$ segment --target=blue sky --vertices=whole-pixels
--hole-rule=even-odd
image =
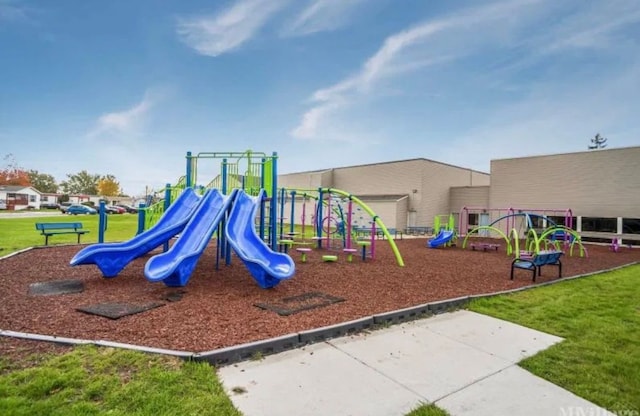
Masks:
[[[266,0],[200,1],[164,0],[57,1],[0,0],[0,156],[11,152],[21,166],[54,175],[59,181],[80,170],[117,176],[126,193],[136,194],[175,180],[184,172],[185,151],[201,152],[254,150],[279,153],[280,173],[423,157],[489,172],[490,159],[585,150],[596,132],[608,138],[609,148],[640,145],[640,0],[511,0],[487,1],[409,0]],[[206,176],[208,167],[201,164],[200,171]]]

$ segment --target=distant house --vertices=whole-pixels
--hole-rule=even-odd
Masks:
[[[41,208],[46,208],[57,207],[63,194],[55,193],[41,193]]]
[[[73,204],[79,204],[88,202],[92,199],[89,195],[79,194],[70,194],[69,197],[69,202]]]
[[[40,209],[41,199],[41,193],[36,189],[30,186],[0,185],[0,201],[4,202],[7,210],[22,210],[31,207],[35,209]]]
[[[71,194],[73,195],[69,195],[69,202],[76,204],[89,203],[93,203],[93,205],[98,206],[101,200],[105,199],[105,197],[97,196],[98,195],[75,194]]]

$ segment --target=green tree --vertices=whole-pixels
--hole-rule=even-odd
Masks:
[[[40,173],[36,170],[29,170],[28,174],[31,185],[39,191],[43,193],[56,193],[58,189],[58,185],[54,177],[50,174]]]
[[[68,179],[60,184],[64,192],[70,194],[77,194],[96,195],[98,191],[98,183],[102,175],[88,173],[85,169],[81,171],[75,174],[67,174]]]
[[[98,195],[105,196],[118,196],[120,193],[120,183],[116,180],[115,176],[109,174],[103,176],[98,183]]]

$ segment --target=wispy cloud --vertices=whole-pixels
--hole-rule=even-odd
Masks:
[[[231,7],[211,16],[200,16],[180,19],[177,25],[177,33],[182,41],[202,55],[215,57],[238,48],[251,39],[273,15],[285,6],[289,0],[239,0]]]
[[[368,100],[378,92],[381,86],[406,79],[405,74],[426,70],[437,65],[449,65],[473,58],[476,63],[486,62],[493,74],[471,68],[451,65],[457,73],[483,78],[487,84],[504,82],[517,70],[548,60],[550,54],[564,54],[568,51],[589,48],[601,49],[621,48],[624,43],[616,35],[640,20],[640,9],[636,0],[618,0],[586,7],[580,1],[558,4],[550,0],[512,0],[495,2],[478,7],[458,11],[447,16],[428,20],[386,38],[377,52],[368,58],[357,72],[333,85],[316,90],[310,97],[311,108],[307,110],[290,133],[295,138],[302,139],[327,138],[327,133],[338,119],[350,118],[349,110],[364,100]]]
[[[377,81],[405,72],[415,70],[444,62],[450,59],[451,55],[430,56],[424,46],[427,41],[436,35],[444,32],[466,28],[473,24],[494,22],[509,15],[519,8],[532,4],[535,1],[512,1],[475,9],[440,19],[427,21],[388,37],[376,53],[367,60],[356,74],[332,86],[318,90],[313,93],[311,101],[317,104],[303,115],[300,123],[291,132],[292,136],[303,139],[310,139],[318,137],[318,133],[322,120],[339,108],[343,108],[351,102],[356,96],[370,91]],[[412,49],[423,49],[423,53],[405,53]]]
[[[433,157],[439,160],[488,171],[490,158],[505,158],[586,150],[590,139],[598,132],[609,138],[609,147],[637,146],[640,131],[637,127],[635,110],[640,104],[639,92],[640,78],[640,58],[635,63],[617,73],[608,74],[608,82],[602,83],[569,85],[565,84],[539,85],[536,90],[518,102],[496,107],[490,116],[476,124],[469,125],[466,132],[456,137],[452,137],[449,146],[441,146],[433,150]]]
[[[17,1],[9,0],[0,0],[0,21],[9,21],[28,20],[27,8],[23,5],[18,3]]]
[[[597,2],[581,5],[581,12],[572,15],[565,19],[544,37],[540,40],[544,46],[542,51],[551,53],[567,49],[595,48],[602,49],[616,46],[615,32],[624,27],[640,21],[640,9],[636,0],[613,0],[606,2]]]
[[[96,122],[94,128],[86,136],[93,138],[105,135],[130,135],[138,133],[152,107],[157,103],[158,95],[147,91],[142,100],[130,108],[125,110],[107,113],[100,116]]]
[[[350,17],[360,5],[364,4],[364,0],[311,0],[305,8],[299,13],[282,29],[282,36],[302,36],[324,31],[328,31],[337,29],[348,23]]]

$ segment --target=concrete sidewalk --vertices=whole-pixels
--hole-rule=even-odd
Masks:
[[[235,406],[247,416],[294,415],[308,416],[323,415],[385,416],[406,414],[421,403],[434,402],[454,415],[526,415],[611,414],[581,398],[518,367],[515,363],[562,340],[557,337],[494,318],[467,311],[457,311],[368,333],[341,338],[270,356],[260,361],[244,362],[219,369],[220,377]]]

